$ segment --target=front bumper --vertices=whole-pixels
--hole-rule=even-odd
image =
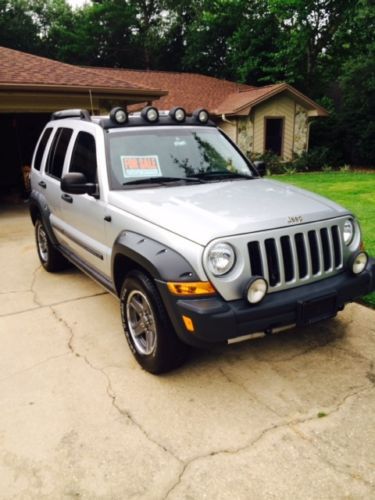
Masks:
[[[267,295],[261,303],[252,306],[244,300],[226,302],[219,296],[197,299],[182,299],[172,296],[168,291],[165,284],[159,282],[158,285],[169,315],[177,334],[184,342],[197,346],[224,341],[252,333],[274,329],[293,324],[300,326],[310,324],[336,315],[346,304],[367,294],[375,289],[375,259],[369,259],[367,267],[361,274],[356,276],[349,271],[324,280],[296,288]],[[187,331],[182,320],[182,315],[190,317],[194,324],[195,329],[193,333]]]

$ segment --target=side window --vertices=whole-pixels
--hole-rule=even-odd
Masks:
[[[58,179],[61,178],[64,162],[68,145],[73,132],[73,130],[68,128],[59,128],[56,132],[52,142],[47,161],[46,172],[50,175]]]
[[[41,164],[45,148],[52,131],[52,128],[46,128],[44,132],[38,146],[35,156],[34,164],[33,165],[34,169],[38,170],[39,171],[41,167]]]
[[[79,172],[85,174],[88,183],[95,183],[97,179],[96,175],[97,171],[96,148],[95,140],[94,136],[86,132],[79,132],[73,149],[69,171],[72,172]]]

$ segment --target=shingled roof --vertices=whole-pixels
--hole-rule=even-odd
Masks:
[[[229,115],[235,115],[248,114],[251,108],[272,97],[282,92],[286,92],[293,96],[298,101],[299,101],[308,109],[314,110],[317,116],[327,116],[328,112],[322,107],[297,90],[293,87],[285,83],[279,83],[258,88],[254,88],[249,90],[231,94],[214,110],[215,114],[220,115],[224,114]]]
[[[251,90],[256,88],[248,85],[236,83],[230,81],[193,73],[120,69],[104,68],[91,68],[90,69],[100,75],[142,85],[148,85],[167,90],[169,94],[157,100],[157,105],[159,109],[169,109],[174,106],[178,105],[183,107],[190,113],[199,107],[205,107],[211,112],[217,108],[229,95],[236,95],[241,90]]]
[[[4,47],[0,47],[0,87],[19,89],[28,88],[46,90],[44,91],[61,89],[67,92],[88,89],[94,91],[98,90],[102,93],[111,93],[144,94],[157,97],[166,93],[160,87],[150,86],[130,82],[123,78],[116,78],[112,75],[101,74],[97,71],[72,65],[33,55]]]
[[[316,116],[324,116],[328,115],[326,110],[290,85],[283,83],[260,87],[256,87],[198,74],[190,73],[137,70],[103,68],[89,68],[99,75],[105,75],[109,78],[113,78],[144,85],[153,85],[167,90],[168,94],[157,101],[158,109],[168,109],[177,105],[184,107],[190,113],[195,109],[202,107],[207,108],[211,114],[219,116],[223,114],[231,116],[248,114],[251,108],[263,101],[272,97],[282,92],[286,92],[290,94],[308,109],[311,109]]]

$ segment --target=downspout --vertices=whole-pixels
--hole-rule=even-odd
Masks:
[[[307,122],[307,133],[306,148],[306,152],[310,151],[309,150],[310,136],[310,127],[312,122],[311,117],[310,117]]]

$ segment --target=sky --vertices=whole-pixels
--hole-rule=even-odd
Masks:
[[[90,3],[89,2],[88,0],[67,0],[67,4],[68,3],[73,7],[80,7],[86,3]]]

